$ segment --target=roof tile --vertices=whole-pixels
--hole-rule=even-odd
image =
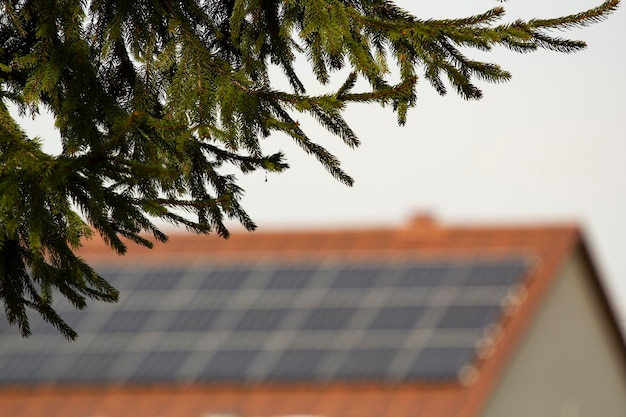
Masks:
[[[0,415],[19,415],[25,417],[85,417],[89,416],[120,417],[128,416],[139,417],[158,416],[204,417],[213,413],[234,413],[241,416],[272,416],[302,414],[344,417],[472,417],[483,405],[503,366],[511,355],[563,263],[581,241],[578,229],[572,226],[476,227],[444,227],[426,219],[416,219],[408,227],[396,229],[359,229],[236,234],[226,241],[210,236],[173,235],[168,245],[157,245],[153,251],[131,247],[125,261],[132,265],[165,265],[196,262],[239,263],[257,259],[273,259],[284,263],[334,259],[357,262],[371,260],[373,255],[395,260],[420,259],[504,259],[513,254],[537,259],[536,266],[532,271],[533,278],[525,281],[525,299],[512,314],[503,315],[496,329],[492,329],[490,352],[477,362],[478,378],[467,386],[457,383],[389,383],[359,382],[300,383],[292,386],[282,384],[234,384],[114,385],[63,385],[8,387],[0,388]],[[101,241],[91,241],[80,251],[80,255],[94,264],[117,263],[123,259],[114,257]]]

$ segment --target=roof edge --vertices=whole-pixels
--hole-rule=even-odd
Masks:
[[[618,341],[623,361],[624,368],[626,371],[626,335],[618,320],[617,308],[614,305],[612,300],[609,296],[606,285],[595,262],[590,250],[582,233],[579,242],[578,249],[580,250],[585,267],[589,270],[591,278],[592,287],[594,292],[599,299],[603,314],[607,320],[612,333]]]

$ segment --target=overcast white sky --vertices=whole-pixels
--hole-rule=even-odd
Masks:
[[[358,150],[347,149],[339,140],[311,125],[309,132],[342,159],[344,168],[356,179],[355,187],[349,188],[335,181],[322,167],[283,137],[269,138],[268,151],[281,149],[286,152],[292,168],[282,175],[269,175],[267,183],[262,173],[241,177],[246,193],[244,205],[263,231],[277,227],[312,227],[346,225],[401,225],[416,212],[427,211],[444,223],[487,222],[578,221],[584,228],[588,242],[613,297],[626,314],[626,137],[624,133],[626,85],[626,4],[605,22],[580,30],[565,32],[561,35],[588,41],[588,49],[572,55],[545,52],[521,55],[502,49],[483,56],[513,72],[513,80],[503,85],[484,85],[485,98],[477,102],[467,102],[452,93],[440,98],[425,81],[418,86],[418,106],[410,112],[407,125],[399,128],[391,111],[374,106],[353,106],[348,109],[348,118],[364,143]],[[491,0],[399,0],[398,4],[422,17],[459,17],[479,13],[501,4],[508,10],[506,19],[559,16],[597,6],[602,0],[510,0],[504,4]],[[38,121],[30,130],[44,137],[49,135]],[[55,140],[47,140],[46,145],[51,152],[58,146]]]
[[[440,98],[426,81],[420,84],[418,105],[409,115],[407,126],[398,127],[390,110],[372,106],[349,107],[348,116],[364,144],[354,152],[320,131],[317,137],[340,157],[346,170],[356,179],[355,187],[348,188],[337,182],[312,160],[282,138],[276,138],[272,145],[287,152],[292,167],[286,174],[269,176],[266,183],[262,174],[246,177],[243,183],[247,191],[244,202],[262,229],[280,226],[316,227],[326,225],[401,224],[417,211],[428,211],[444,222],[500,222],[577,221],[584,227],[589,245],[613,295],[626,312],[626,136],[623,125],[626,120],[626,5],[603,23],[561,34],[587,41],[588,49],[569,55],[544,51],[523,55],[502,49],[484,56],[512,72],[514,78],[506,84],[485,86],[483,100],[468,103],[452,93]],[[509,21],[521,17],[555,17],[600,5],[600,0],[511,0],[503,4]],[[488,0],[400,0],[398,4],[422,17],[458,17],[479,13],[502,3]]]

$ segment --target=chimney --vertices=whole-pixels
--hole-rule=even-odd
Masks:
[[[420,212],[410,218],[408,227],[411,229],[425,229],[430,230],[434,229],[439,228],[439,225],[435,218],[428,212]]]

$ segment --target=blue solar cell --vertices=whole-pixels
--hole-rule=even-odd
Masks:
[[[383,307],[375,317],[370,326],[371,329],[411,329],[416,327],[419,321],[425,312],[426,308],[419,306],[404,306],[402,307]]]
[[[168,331],[179,332],[205,332],[213,329],[214,323],[219,314],[219,310],[211,309],[200,309],[198,310],[184,310],[177,312],[175,317],[168,327]]]
[[[16,353],[7,360],[3,361],[5,363],[0,363],[0,383],[20,383],[43,382],[48,382],[42,379],[41,372],[47,361],[51,360],[50,356],[44,353]]]
[[[341,379],[381,379],[386,375],[393,360],[399,352],[397,349],[354,349],[349,352],[335,373],[335,377]]]
[[[252,272],[248,269],[232,268],[233,269],[226,268],[224,269],[217,269],[210,272],[200,286],[201,289],[214,290],[235,290],[239,288]]]
[[[492,305],[490,306],[452,306],[447,309],[438,325],[439,328],[483,328],[488,326],[496,321],[501,313],[501,307]]]
[[[137,311],[116,311],[112,313],[110,317],[98,331],[104,333],[137,333],[143,328],[148,320],[154,315],[154,311],[139,310]]]
[[[83,329],[80,324],[89,313],[88,311],[63,311],[59,308],[58,312],[62,319],[71,327],[78,332],[89,331],[93,331],[93,329]],[[33,334],[58,334],[58,330],[51,324],[38,317],[31,320],[31,330]]]
[[[341,270],[331,285],[332,288],[371,288],[376,286],[380,279],[381,279],[388,275],[389,269],[356,267],[352,267]]]
[[[341,308],[326,308],[311,311],[310,315],[306,320],[302,327],[303,330],[338,330],[345,329],[351,319],[357,311],[357,309]]]
[[[0,316],[0,335],[4,334],[8,335],[13,334],[18,334],[19,330],[16,325],[10,325],[4,314],[3,314],[1,315]]]
[[[320,350],[289,350],[282,355],[268,376],[268,380],[309,380],[314,378],[321,362],[328,355],[328,351]]]
[[[133,274],[133,271],[126,272],[119,269],[109,267],[101,268],[99,267],[95,269],[99,274],[115,287],[121,290],[124,289],[129,289],[133,288],[136,283],[133,279],[129,279],[129,275]]]
[[[457,378],[462,367],[470,364],[475,354],[473,347],[461,347],[459,348],[427,348],[421,351],[412,365],[407,369],[406,378],[411,379],[444,379],[448,380]]]
[[[246,311],[239,321],[235,326],[234,330],[241,331],[266,331],[278,329],[281,323],[286,316],[289,315],[292,310],[288,309],[252,309]]]
[[[487,264],[477,265],[471,268],[469,273],[463,281],[463,285],[468,286],[510,286],[519,283],[524,277],[526,273],[526,268],[521,263],[515,264],[501,264]]]
[[[270,278],[266,286],[267,289],[302,289],[307,287],[314,276],[319,271],[314,268],[282,268],[275,271]]]
[[[157,270],[147,271],[143,277],[136,283],[134,289],[139,290],[170,290],[176,286],[185,272],[183,269],[169,269],[165,268]]]
[[[163,351],[161,352],[151,352],[144,357],[140,364],[130,377],[131,381],[151,382],[164,381],[171,381],[173,376],[190,354],[190,352],[182,351]]]
[[[419,266],[411,266],[402,273],[398,285],[401,287],[408,287],[412,288],[419,287],[439,287],[447,284],[446,275],[449,274],[450,269],[448,266],[438,265],[434,265]]]
[[[107,372],[118,362],[123,355],[121,352],[113,351],[108,352],[89,352],[81,354],[76,357],[72,357],[71,363],[59,377],[59,382],[101,382],[106,381]]]
[[[262,352],[261,350],[230,350],[226,351],[220,351],[216,352],[205,369],[201,372],[200,378],[208,380],[241,381],[248,379],[249,374],[248,372],[251,365]]]

